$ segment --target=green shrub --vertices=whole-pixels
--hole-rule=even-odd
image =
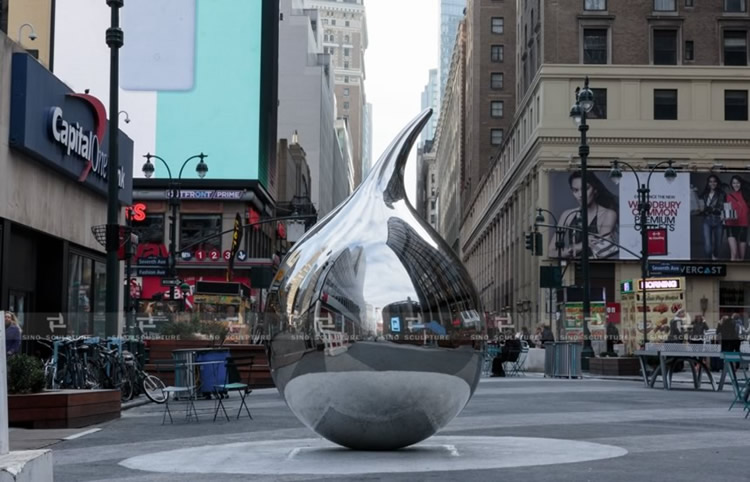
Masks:
[[[163,336],[178,337],[178,339],[191,339],[195,338],[197,333],[201,331],[201,325],[199,321],[195,319],[192,319],[188,321],[170,321],[163,324],[160,329],[160,334]]]
[[[21,394],[41,392],[44,388],[45,383],[43,366],[40,360],[34,357],[22,354],[18,354],[11,357],[7,360],[7,372],[8,394]]]

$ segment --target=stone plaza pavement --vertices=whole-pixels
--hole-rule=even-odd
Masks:
[[[588,379],[579,380],[549,379],[533,375],[520,378],[484,379],[466,409],[438,435],[412,448],[396,452],[354,452],[329,445],[299,423],[273,389],[255,391],[249,398],[253,419],[211,422],[214,401],[199,401],[200,424],[177,419],[173,425],[161,425],[161,406],[149,404],[126,410],[120,420],[101,425],[101,430],[52,445],[56,481],[121,481],[234,480],[288,481],[311,480],[389,480],[406,481],[429,480],[632,481],[637,480],[692,481],[747,480],[750,451],[750,419],[744,419],[741,408],[726,411],[733,397],[729,386],[722,392],[688,390],[691,385],[676,383],[677,390],[648,389],[637,381]],[[229,406],[236,411],[238,399],[234,396]]]

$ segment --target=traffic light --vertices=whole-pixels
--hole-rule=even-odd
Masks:
[[[525,236],[525,245],[526,249],[533,252],[534,250],[534,237],[533,233],[526,233]]]
[[[534,247],[533,254],[536,256],[542,256],[543,254],[543,236],[541,232],[534,232]]]

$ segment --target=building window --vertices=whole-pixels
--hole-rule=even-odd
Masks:
[[[344,81],[345,83],[349,83],[349,76],[344,76]]]
[[[724,65],[747,65],[747,31],[732,31],[726,30],[724,33]]]
[[[348,44],[350,42],[350,38],[349,35],[345,35],[344,38],[344,42]]]
[[[584,29],[583,34],[583,60],[584,64],[607,64],[608,59],[607,50],[607,39],[608,33],[607,29]]]
[[[491,20],[491,32],[494,34],[503,34],[504,32],[504,18],[502,17],[492,17]]]
[[[685,7],[694,7],[694,0],[685,0]]]
[[[503,141],[503,129],[491,129],[491,144],[494,145],[501,145]]]
[[[345,21],[345,26],[348,27],[350,26],[350,22],[348,21],[349,20]]]
[[[676,4],[675,0],[654,0],[654,11],[676,11]]]
[[[344,48],[344,56],[349,56],[350,52],[350,49],[348,48]]]
[[[694,42],[692,41],[686,41],[685,44],[685,48],[684,57],[686,61],[694,61]]]
[[[724,0],[724,8],[725,12],[746,12],[746,0]]]
[[[677,30],[653,30],[653,63],[656,65],[677,65]]]
[[[502,101],[492,101],[491,104],[491,116],[495,118],[502,118],[504,114],[504,102]]]
[[[494,62],[503,62],[504,54],[504,46],[502,45],[492,45],[491,48],[491,61]]]
[[[584,0],[584,10],[589,11],[601,11],[606,10],[606,0]]]
[[[180,245],[184,246],[196,244],[191,249],[192,253],[202,249],[207,255],[212,250],[221,251],[221,214],[185,214],[180,216]],[[211,236],[215,236],[208,239],[207,238]]]
[[[335,19],[331,19],[331,25],[335,26],[336,25],[336,21]]]
[[[349,68],[349,61],[345,61],[344,64],[344,68],[347,69]]]
[[[654,89],[654,120],[677,120],[677,89]]]
[[[503,77],[503,73],[491,73],[491,88],[494,89],[498,90],[503,89],[503,83],[504,79]]]
[[[589,112],[587,117],[593,119],[607,119],[607,89],[601,88],[591,88],[594,95],[594,106],[590,112]]]
[[[725,90],[725,120],[732,121],[748,121],[748,90]]]
[[[349,88],[344,88],[344,96],[349,96],[350,94],[350,92]]]
[[[160,245],[164,243],[164,214],[147,214],[143,221],[132,221],[133,232],[138,235],[140,244],[151,244]],[[156,248],[157,252],[150,255],[158,255],[158,245]],[[147,254],[143,254],[143,256],[150,256]]]
[[[344,109],[349,109],[349,102],[347,101],[346,100],[343,104]]]

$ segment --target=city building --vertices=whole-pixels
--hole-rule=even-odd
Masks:
[[[465,86],[466,90],[465,127],[465,181],[462,186],[461,211],[464,216],[482,176],[487,170],[503,141],[504,134],[509,131],[513,121],[515,106],[515,64],[513,60],[516,42],[515,1],[468,0],[466,11],[466,71]],[[511,58],[505,57],[506,51]]]
[[[421,95],[421,109],[433,108],[433,114],[420,135],[420,145],[424,145],[428,141],[433,140],[439,116],[439,109],[440,97],[438,89],[438,69],[429,69],[429,79]]]
[[[298,215],[310,215],[311,217],[298,222],[290,221],[286,226],[287,242],[296,242],[299,234],[316,222],[317,211],[311,201],[312,180],[309,166],[306,160],[306,152],[298,142],[298,138],[293,137],[290,144],[286,139],[280,139],[278,148],[279,172],[279,180],[276,207],[276,212],[279,217]],[[301,232],[298,228],[300,223],[304,227]]]
[[[0,3],[0,29],[7,34],[9,38],[19,44],[31,55],[42,63],[47,69],[53,70],[54,37],[54,22],[55,0],[5,0]]]
[[[331,61],[331,54],[324,52],[320,13],[317,9],[304,9],[302,0],[282,0],[280,5],[283,18],[279,23],[279,87],[278,134],[280,138],[291,138],[296,134],[298,143],[305,146],[306,160],[310,168],[311,180],[311,201],[320,215],[324,216],[349,195],[333,186],[343,186],[344,182],[336,177],[341,175],[346,179],[348,167],[344,166],[335,126],[336,118],[336,100],[334,86],[335,73]]]
[[[0,33],[0,104],[0,173],[0,307],[16,312],[25,336],[105,335],[105,290],[106,276],[103,228],[105,224],[108,186],[105,166],[109,157],[107,129],[108,122],[101,100],[91,95],[75,92],[4,34]],[[119,140],[119,157],[121,168],[119,174],[120,204],[131,204],[133,143],[121,130]]]
[[[604,306],[621,317],[620,335],[641,342],[644,334],[641,313],[631,303],[644,295],[639,288],[641,244],[636,177],[624,164],[622,182],[615,184],[608,177],[614,159],[632,164],[640,182],[649,186],[652,202],[648,222],[666,234],[665,254],[650,253],[653,276],[672,278],[652,285],[668,286],[673,290],[658,304],[648,308],[646,334],[651,341],[665,337],[664,322],[684,307],[690,316],[704,315],[712,329],[723,314],[750,312],[750,274],[742,246],[748,242],[744,230],[719,228],[722,209],[710,219],[704,207],[712,183],[718,184],[730,205],[724,215],[730,225],[741,226],[730,200],[732,176],[748,177],[748,91],[750,87],[747,41],[749,13],[745,1],[589,0],[582,2],[522,2],[514,20],[505,19],[505,26],[516,23],[516,49],[504,58],[516,61],[518,100],[513,121],[468,206],[461,227],[461,255],[480,290],[485,309],[496,319],[512,320],[516,329],[550,322],[561,336],[574,336],[581,333],[580,304],[582,297],[577,228],[580,224],[577,196],[580,191],[578,148],[582,137],[569,115],[577,87],[582,87],[588,75],[595,103],[588,117],[590,207],[590,298],[599,311],[591,323],[593,332],[602,327]],[[565,289],[541,289],[540,266],[559,265],[565,268]],[[533,231],[539,207],[546,226],[542,226],[543,256],[533,256],[525,248],[525,235]],[[669,159],[679,168],[676,180],[670,184],[662,175]],[[563,237],[558,258],[554,231],[557,224]],[[703,231],[718,218],[713,230]]]
[[[459,242],[461,187],[465,181],[465,112],[466,98],[465,79],[466,65],[465,61],[466,49],[465,22],[460,22],[446,87],[443,97],[434,142],[436,170],[437,174],[436,203],[438,207],[436,228],[449,245],[458,253],[460,248]]]
[[[346,120],[352,140],[352,148],[354,164],[354,182],[356,187],[361,182],[364,164],[366,143],[364,137],[367,130],[365,124],[368,120],[366,113],[366,99],[364,86],[365,74],[364,56],[368,45],[366,14],[364,0],[304,0],[305,8],[317,10],[323,38],[324,52],[330,55],[335,77],[335,93],[337,101],[336,117]]]
[[[466,0],[440,0],[439,66],[439,70],[438,74],[440,87],[440,92],[437,103],[441,105],[449,76],[456,41],[459,22],[464,18],[464,9],[466,5]]]

